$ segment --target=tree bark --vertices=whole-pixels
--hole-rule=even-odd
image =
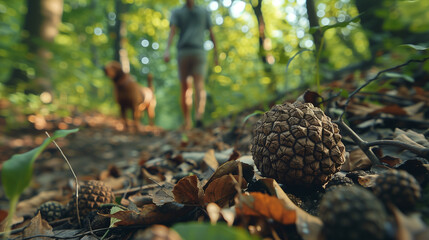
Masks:
[[[116,0],[115,5],[116,3],[116,17],[117,15],[116,22],[114,28],[114,30],[116,38],[114,43],[114,47],[115,51],[114,60],[120,62],[123,70],[124,72],[129,73],[130,71],[130,64],[128,56],[128,54],[125,48],[125,44],[127,40],[126,38],[127,32],[126,25],[122,20],[122,15],[126,12],[126,8],[127,6],[123,4],[121,0]]]
[[[264,16],[262,10],[262,4],[263,0],[258,0],[256,5],[254,5],[254,1],[250,0],[250,3],[257,19],[258,24],[259,40],[259,55],[261,60],[264,65],[264,71],[268,76],[271,80],[268,86],[268,90],[271,94],[276,92],[277,84],[275,77],[272,72],[272,62],[269,61],[270,56],[272,58],[274,57],[266,52],[271,50],[271,46],[270,39],[267,38],[265,34],[265,21]]]
[[[319,27],[319,20],[317,16],[316,11],[314,0],[306,0],[306,5],[308,18],[310,26],[310,28],[313,27]],[[312,34],[315,46],[315,53],[317,54],[321,45],[322,33],[320,30],[320,29],[312,33]]]
[[[46,91],[50,92],[52,89],[52,85],[49,66],[49,61],[52,57],[52,54],[48,48],[58,33],[58,28],[61,20],[63,9],[63,0],[27,0],[27,7],[28,11],[25,17],[23,28],[24,36],[21,41],[28,47],[28,60],[30,67],[35,69],[35,76],[29,76],[24,69],[15,68],[12,73],[6,84],[9,87],[16,87],[21,83],[25,83],[24,91],[28,93],[35,93],[37,94]]]

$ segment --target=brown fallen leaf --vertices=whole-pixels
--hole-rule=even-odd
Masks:
[[[308,213],[294,204],[283,190],[279,185],[274,179],[267,178],[259,180],[267,187],[270,194],[276,197],[284,202],[284,207],[287,209],[296,211],[296,227],[299,234],[304,240],[318,240],[323,223],[319,218]]]
[[[204,202],[209,203],[213,202],[217,204],[221,207],[226,206],[230,201],[234,199],[234,196],[238,193],[234,185],[234,182],[230,175],[225,175],[212,181],[205,190],[204,195]],[[247,181],[242,177],[241,184],[241,189],[247,188]],[[239,176],[233,175],[236,181],[239,182]]]
[[[408,216],[403,214],[400,210],[393,205],[389,204],[388,208],[392,211],[395,218],[396,223],[397,227],[396,238],[398,240],[415,240],[417,235],[421,234],[421,233],[426,231],[426,235],[427,234],[429,229],[421,219],[419,215],[415,214],[411,215]],[[422,238],[425,239],[429,239],[427,238]]]
[[[248,164],[242,163],[238,161],[227,161],[218,168],[213,174],[204,186],[203,189],[205,190],[211,182],[218,178],[222,177],[222,176],[231,174],[234,175],[239,175],[239,166],[237,165],[241,164],[242,166],[242,173],[244,178],[249,182],[252,180],[254,174],[254,170],[252,166]]]
[[[415,132],[416,131],[410,130],[404,131],[398,128],[396,128],[394,134],[394,140],[397,140],[418,147],[424,147],[429,148],[429,142],[423,134]]]
[[[5,221],[8,215],[8,212],[4,210],[1,210],[0,208],[0,232],[4,231],[4,225],[3,221]]]
[[[163,239],[168,240],[180,240],[182,239],[178,233],[172,229],[169,228],[163,225],[154,225],[144,230],[140,230],[135,233],[133,239],[155,240],[159,240]]]
[[[235,149],[234,149],[229,158],[227,161],[234,161],[240,158],[241,155],[239,151]]]
[[[175,185],[173,189],[174,199],[176,202],[184,204],[194,204],[201,205],[204,201],[204,193],[199,180],[197,176],[195,175],[191,175],[193,176],[188,176],[183,178]]]
[[[147,204],[142,208],[140,212],[132,211],[129,210],[121,211],[111,214],[99,214],[106,217],[115,218],[118,220],[114,225],[117,226],[142,225],[161,224],[168,224],[179,220],[186,217],[189,214],[196,208],[191,206],[186,206],[182,204],[174,203],[168,203],[161,206],[158,206],[154,204]]]
[[[380,175],[376,174],[367,174],[369,175],[359,176],[358,177],[358,183],[362,186],[366,188],[371,187],[372,187],[376,184],[375,183],[376,178]]]
[[[316,92],[308,90],[305,91],[305,92],[298,97],[296,101],[298,101],[304,103],[311,103],[315,106],[319,106],[321,101],[323,101],[323,98]],[[319,100],[320,98],[320,102]]]
[[[49,225],[47,221],[42,219],[40,213],[40,211],[36,216],[32,218],[29,225],[24,229],[22,237],[23,238],[38,236],[39,235],[54,236],[54,234],[52,230],[53,228]],[[46,240],[53,239],[50,237],[37,237],[37,239]]]
[[[216,224],[218,221],[220,217],[221,208],[215,203],[213,202],[209,203],[208,204],[206,207],[207,213],[210,219],[211,224]]]
[[[407,114],[407,113],[403,108],[398,105],[394,104],[386,106],[385,106],[374,111],[370,113],[369,114],[369,115],[374,116],[380,113],[384,113],[391,114],[397,116],[406,116]]]
[[[271,196],[263,193],[256,192],[252,192],[248,195],[242,194],[241,193],[237,199],[236,208],[237,215],[252,216],[261,216],[272,219],[280,223],[287,225],[291,224],[295,224],[297,216],[296,215],[296,211],[288,209],[284,206],[284,202],[276,197]]]
[[[214,149],[209,149],[205,154],[203,158],[203,160],[207,165],[208,166],[215,171],[219,166],[219,164],[217,160],[216,159]]]
[[[346,155],[346,159],[345,163],[341,166],[341,171],[345,171],[350,172],[354,170],[369,169],[372,165],[371,161],[361,149],[357,149],[353,150]]]
[[[402,163],[402,160],[399,158],[386,155],[386,156],[381,157],[380,160],[381,162],[385,163],[390,166],[393,167],[394,167]]]

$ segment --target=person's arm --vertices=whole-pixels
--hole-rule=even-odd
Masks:
[[[216,65],[220,64],[218,63],[218,59],[217,46],[214,34],[211,27],[210,29],[209,27],[209,30],[210,38],[213,44],[213,51],[214,51],[213,53],[215,65]]]
[[[169,62],[170,60],[170,50],[171,44],[176,32],[176,27],[175,25],[171,25],[170,29],[169,38],[168,36],[167,46],[164,53],[164,60],[165,62]]]

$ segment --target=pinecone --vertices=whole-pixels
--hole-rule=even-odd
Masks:
[[[390,170],[382,173],[375,179],[375,185],[373,189],[374,194],[385,203],[392,203],[396,206],[403,211],[408,211],[413,209],[416,203],[421,197],[421,189],[419,184],[413,176],[407,172],[402,170]]]
[[[89,181],[85,182],[79,186],[78,202],[79,216],[81,220],[89,213],[92,211],[97,210],[97,208],[103,204],[110,203],[114,202],[114,195],[111,188],[100,181],[94,180]],[[76,195],[73,195],[73,198],[69,201],[67,209],[69,213],[72,218],[77,219],[76,204]]]
[[[346,176],[340,175],[336,174],[335,173],[326,185],[325,188],[326,190],[330,190],[333,188],[340,186],[350,186],[354,185],[354,184],[353,180],[352,180]]]
[[[380,240],[384,238],[384,224],[387,218],[385,210],[381,202],[369,191],[361,187],[355,186],[338,186],[325,194],[319,206],[319,214],[323,223],[322,234],[326,240],[358,240],[365,239]]]
[[[314,186],[322,185],[328,181],[334,173],[338,172],[345,160],[345,149],[344,145],[341,141],[341,136],[337,125],[331,122],[330,118],[324,114],[320,108],[315,107],[310,103],[296,102],[292,104],[288,103],[274,106],[270,111],[266,112],[258,122],[255,130],[251,149],[255,163],[262,175],[276,179],[279,183],[284,183],[305,186],[316,185]]]
[[[63,218],[65,213],[66,209],[60,202],[54,201],[49,201],[40,205],[36,212],[40,211],[41,217],[47,221],[50,222]]]

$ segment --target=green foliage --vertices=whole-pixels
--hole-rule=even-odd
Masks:
[[[360,19],[360,15],[358,15],[346,21],[340,22],[338,22],[334,24],[322,26],[312,27],[310,29],[310,33],[314,33],[319,30],[322,32],[324,32],[330,29],[337,28],[341,28],[346,27],[351,23],[357,23]]]
[[[31,181],[33,172],[33,168],[35,160],[48,145],[57,138],[64,137],[71,133],[77,132],[79,129],[74,129],[70,130],[56,130],[52,137],[48,138],[38,147],[28,152],[21,154],[17,154],[13,155],[10,159],[4,162],[2,168],[2,176],[1,176],[3,188],[7,197],[8,197],[10,201],[10,205],[7,224],[6,225],[6,233],[9,232],[12,221],[18,200],[21,194],[29,185]]]
[[[235,227],[230,227],[224,223],[218,223],[214,225],[208,223],[204,223],[190,222],[188,223],[181,223],[173,225],[173,229],[178,232],[181,237],[186,240],[197,240],[201,239],[214,240],[222,239],[229,240],[241,240],[260,239],[259,237],[250,235],[248,232],[243,229]]]

